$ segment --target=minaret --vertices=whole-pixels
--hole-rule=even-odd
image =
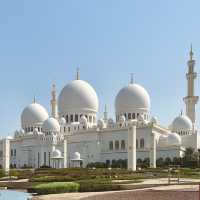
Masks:
[[[197,73],[194,71],[195,61],[193,58],[193,53],[192,46],[191,44],[190,54],[190,58],[187,64],[188,64],[188,73],[186,74],[187,82],[187,96],[183,98],[184,101],[186,105],[186,114],[191,120],[194,125],[196,121],[196,118],[195,107],[199,99],[199,97],[194,95],[196,94],[195,93],[194,82],[197,77]]]
[[[51,105],[51,109],[52,113],[51,114],[53,118],[57,119],[58,117],[58,112],[57,103],[56,90],[56,86],[54,83],[52,86],[52,90],[51,95],[52,93]]]
[[[104,116],[103,120],[105,121],[103,122],[107,122],[108,118],[107,105],[105,105]]]

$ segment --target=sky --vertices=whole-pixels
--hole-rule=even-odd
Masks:
[[[24,108],[33,101],[33,97],[50,112],[51,84],[56,83],[58,94],[65,85],[75,78],[76,68],[80,67],[80,78],[87,81],[95,88],[99,98],[99,117],[101,117],[106,103],[110,117],[114,117],[115,110],[114,105],[115,98],[119,90],[130,82],[130,74],[134,73],[134,82],[140,84],[149,92],[151,99],[151,114],[157,117],[160,124],[167,126],[171,123],[175,116],[179,115],[181,109],[186,110],[182,99],[186,94],[186,81],[185,74],[187,70],[187,61],[189,57],[190,44],[193,43],[194,56],[197,63],[195,69],[199,75],[200,47],[200,11],[200,0],[169,0],[165,1],[157,0],[69,0],[36,0],[32,1],[22,0],[0,1],[0,121],[0,137],[13,134],[16,129],[20,129],[20,115]],[[199,94],[199,77],[196,82],[196,94]],[[200,108],[198,104],[197,111],[199,124]]]

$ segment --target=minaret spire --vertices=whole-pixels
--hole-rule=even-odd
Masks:
[[[193,55],[194,55],[192,46],[191,44],[189,55],[190,58],[187,64],[188,64],[188,71],[186,75],[187,83],[187,96],[183,99],[186,105],[186,115],[190,118],[194,125],[196,121],[196,105],[199,99],[199,97],[197,96],[195,96],[195,79],[197,78],[197,74],[194,69],[195,65],[195,60],[193,59]]]
[[[57,101],[56,89],[56,85],[54,84],[52,84],[52,93],[51,91],[52,97],[51,102],[51,106],[52,110],[51,108],[51,114],[53,118],[57,119],[58,117]]]
[[[76,75],[76,80],[79,80],[80,78],[80,72],[79,68],[77,68]]]
[[[189,52],[190,56],[190,61],[194,60],[193,59],[193,54],[194,56],[193,51],[192,45],[191,43],[190,50],[190,54]]]

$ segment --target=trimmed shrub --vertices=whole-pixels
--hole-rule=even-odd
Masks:
[[[73,192],[77,192],[79,189],[79,184],[71,182],[66,183],[62,182],[55,182],[51,183],[47,183],[39,184],[35,186],[30,189],[28,189],[28,192],[32,193],[36,193],[40,195],[45,194],[53,194],[62,193]]]
[[[112,184],[111,180],[83,180],[85,181],[80,181],[78,182],[80,186],[79,189],[80,192],[92,192],[107,191],[120,190],[120,185],[114,184]]]

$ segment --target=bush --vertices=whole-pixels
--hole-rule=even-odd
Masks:
[[[66,183],[62,182],[55,182],[51,183],[39,184],[35,186],[30,189],[28,189],[28,192],[32,193],[36,193],[40,195],[45,194],[51,194],[62,193],[73,192],[77,192],[79,189],[79,184],[71,182]]]
[[[78,182],[80,186],[79,189],[80,192],[92,192],[107,191],[120,190],[120,185],[114,184],[112,184],[111,180],[106,180],[106,179],[104,180],[88,180],[80,181]]]

